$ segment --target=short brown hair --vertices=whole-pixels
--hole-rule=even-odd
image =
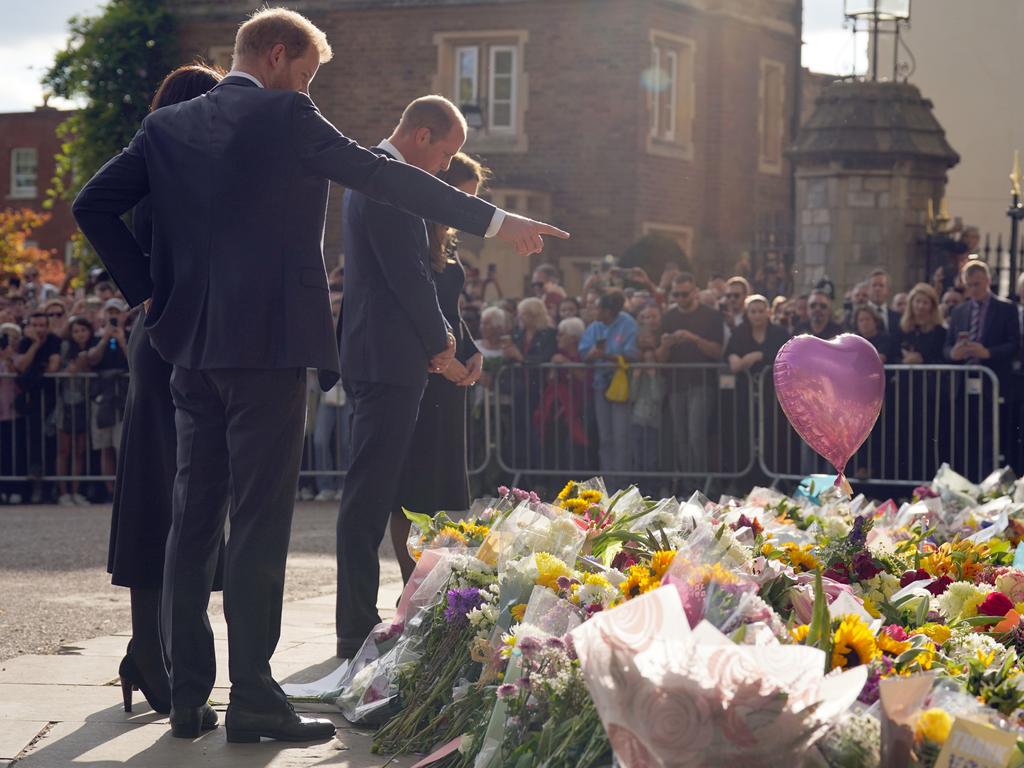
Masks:
[[[235,64],[241,58],[263,55],[279,43],[285,45],[287,59],[295,59],[305,54],[311,44],[318,48],[320,64],[332,60],[333,53],[324,32],[299,13],[284,8],[276,7],[262,9],[255,12],[240,26],[236,36],[233,55]]]
[[[441,95],[429,95],[416,99],[407,106],[402,115],[398,128],[399,132],[408,133],[425,127],[431,131],[431,142],[446,138],[456,123],[460,124],[464,132],[468,129],[465,119],[459,109],[450,101]]]

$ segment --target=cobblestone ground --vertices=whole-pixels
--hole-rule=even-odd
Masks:
[[[24,654],[53,654],[77,641],[116,633],[130,629],[129,590],[112,586],[105,569],[111,507],[69,508],[53,506],[0,507],[0,661]],[[337,503],[297,503],[289,554],[285,600],[295,600],[335,591],[335,537]],[[397,579],[397,570],[387,536],[382,549],[382,579]],[[222,612],[219,594],[211,600],[211,612]]]

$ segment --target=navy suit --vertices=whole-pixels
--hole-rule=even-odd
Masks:
[[[973,480],[979,481],[995,468],[992,457],[992,423],[990,411],[995,394],[988,377],[981,377],[979,394],[973,395],[957,381],[952,390],[951,414],[953,439],[945,447],[952,467]],[[990,358],[979,360],[980,365],[988,367],[997,378],[1001,395],[1009,404],[1013,399],[1012,376],[1013,362],[1019,353],[1020,331],[1018,314],[1014,304],[991,294],[977,341],[989,351]],[[972,301],[967,301],[954,309],[949,322],[944,354],[948,361],[959,336],[970,332]],[[1012,436],[1012,408],[1004,403],[1000,408],[999,428],[1002,436],[1001,452],[1008,454]],[[958,446],[966,446],[966,454],[961,456],[963,449],[957,451]]]
[[[448,327],[439,305],[430,260],[426,223],[422,219],[376,201],[359,192],[348,191],[344,198],[345,293],[339,330],[344,386],[352,402],[351,462],[339,511],[337,535],[338,585],[336,615],[339,656],[353,656],[371,629],[380,621],[376,606],[379,583],[378,550],[397,499],[398,481],[410,447],[427,378],[429,359],[447,348]],[[482,208],[474,228],[485,232],[492,214]]]
[[[285,566],[303,437],[306,368],[319,368],[322,387],[329,388],[340,376],[322,245],[330,179],[403,209],[481,235],[495,208],[419,170],[361,148],[326,121],[305,93],[263,89],[244,77],[227,77],[206,95],[150,113],[127,149],[108,162],[85,186],[72,207],[78,223],[132,306],[153,297],[146,324],[153,347],[174,366],[171,381],[177,437],[177,471],[165,562],[162,616],[175,710],[205,705],[215,680],[214,640],[205,614],[230,498],[231,529],[224,560],[224,599],[229,628],[230,704],[249,711],[287,712],[287,700],[272,677],[269,662],[279,638]],[[149,194],[152,207],[152,248],[149,260],[119,217]]]

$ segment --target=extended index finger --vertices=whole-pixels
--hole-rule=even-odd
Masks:
[[[537,234],[544,235],[551,235],[563,239],[569,239],[571,236],[569,232],[560,229],[552,225],[542,222],[535,222],[535,229]]]

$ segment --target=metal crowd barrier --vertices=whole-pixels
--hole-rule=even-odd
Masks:
[[[118,447],[123,411],[116,401],[127,393],[127,372],[113,372],[109,375],[94,373],[49,373],[23,387],[24,378],[14,373],[0,373],[0,487],[0,493],[16,493],[20,491],[9,487],[12,483],[30,480],[62,482],[93,481],[113,481],[113,454],[107,454],[107,468],[103,467],[103,447]],[[113,399],[105,412],[114,422],[101,427],[97,420],[100,396]]]
[[[886,392],[882,410],[874,428],[865,443],[849,462],[846,473],[851,479],[901,485],[927,485],[944,462],[970,479],[979,480],[1004,463],[1000,450],[1000,391],[998,378],[987,367],[948,365],[886,365]],[[790,425],[778,404],[770,369],[765,369],[758,378],[758,398],[764,406],[761,410],[758,456],[760,469],[771,478],[796,480],[817,472],[834,473],[833,469],[805,445]]]
[[[752,381],[748,373],[732,374],[726,366],[639,363],[628,366],[630,396],[628,402],[610,402],[604,395],[615,367],[609,364],[510,365],[501,369],[496,378],[496,456],[501,469],[517,477],[570,477],[605,476],[610,485],[636,477],[648,488],[668,487],[669,481],[679,477],[712,478],[739,478],[755,467],[754,411],[751,405]]]
[[[630,401],[610,404],[604,394],[614,366],[586,364],[505,365],[495,374],[493,386],[468,389],[466,418],[467,462],[470,474],[483,491],[509,478],[545,479],[605,475],[611,484],[635,478],[651,494],[669,489],[674,478],[735,479],[754,473],[769,481],[797,480],[811,473],[832,471],[796,435],[778,405],[769,368],[756,376],[731,374],[726,366],[641,363],[629,366]],[[985,366],[886,365],[886,399],[876,427],[846,469],[851,479],[909,485],[928,483],[944,461],[975,481],[1002,465],[999,380]],[[101,377],[97,374],[47,374],[28,397],[20,395],[15,373],[0,373],[0,494],[14,493],[13,486],[29,480],[61,482],[114,480],[95,440],[119,446],[120,411],[115,427],[97,428],[95,417]],[[348,407],[320,407],[311,397],[306,442],[300,476],[315,489],[335,487],[347,470]],[[117,376],[124,387],[128,374]]]

